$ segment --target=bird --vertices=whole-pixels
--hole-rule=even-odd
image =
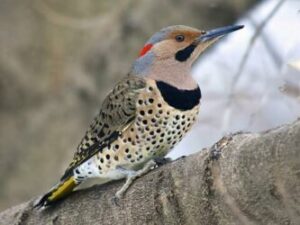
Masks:
[[[145,174],[158,165],[177,143],[178,144],[195,123],[199,113],[201,96],[200,87],[191,75],[191,68],[196,59],[210,46],[226,34],[242,29],[244,25],[233,25],[207,30],[202,30],[183,25],[172,25],[164,28],[155,33],[145,44],[141,49],[129,72],[108,94],[104,100],[99,112],[92,122],[76,150],[73,159],[58,183],[36,201],[35,207],[45,208],[66,197],[79,185],[90,178],[96,178],[105,179],[109,181],[113,180],[126,179],[124,185],[118,190],[113,198],[117,201],[122,198],[135,179]]]

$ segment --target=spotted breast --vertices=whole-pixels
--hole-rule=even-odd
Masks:
[[[118,179],[122,178],[122,174],[116,174],[115,167],[120,166],[127,169],[139,169],[150,159],[156,157],[163,157],[177,144],[190,129],[195,121],[199,111],[199,106],[201,95],[200,89],[190,90],[179,90],[165,83],[148,79],[144,91],[140,93],[136,101],[136,110],[137,114],[134,120],[116,140],[76,169],[74,173],[85,179],[87,177],[101,177],[111,179]]]

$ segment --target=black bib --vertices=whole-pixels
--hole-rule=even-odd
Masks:
[[[195,89],[191,90],[181,90],[164,82],[160,81],[156,81],[156,84],[161,93],[162,96],[165,101],[166,102],[171,106],[175,108],[183,111],[192,109],[195,106],[199,104],[201,97],[201,92],[199,86]]]

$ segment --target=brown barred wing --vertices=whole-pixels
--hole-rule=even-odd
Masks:
[[[130,75],[116,85],[114,89],[109,93],[103,103],[100,111],[93,121],[78,147],[73,159],[66,171],[64,175],[61,179],[65,179],[73,173],[73,169],[87,160],[118,138],[119,135],[132,123],[136,116],[136,101],[140,92],[145,88],[146,84],[143,79],[131,76]]]

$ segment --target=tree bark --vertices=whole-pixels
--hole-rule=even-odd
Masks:
[[[115,193],[122,185],[123,181],[115,182],[101,186],[97,185],[87,189],[74,192],[66,199],[53,206],[41,211],[32,208],[33,200],[6,210],[0,214],[0,224],[20,224],[24,225],[31,224],[99,224],[103,225],[118,224],[183,224],[190,225],[195,224],[212,225],[216,224],[229,225],[235,224],[239,225],[244,224],[250,225],[255,224],[273,225],[278,224],[300,224],[300,119],[291,124],[287,125],[261,133],[238,133],[223,138],[209,149],[204,149],[198,153],[175,161],[155,169],[135,182],[128,191],[118,206],[114,205],[111,200]]]

